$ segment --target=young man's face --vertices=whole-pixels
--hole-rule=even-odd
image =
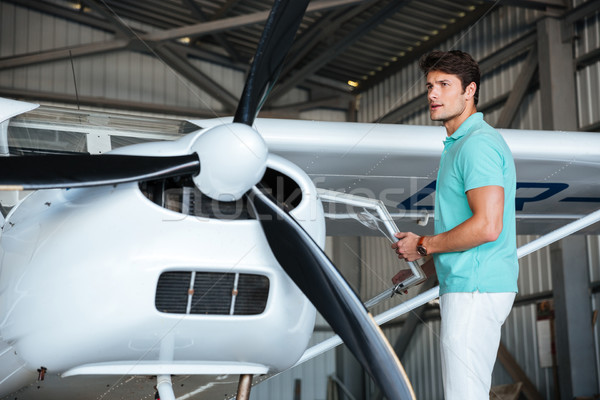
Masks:
[[[476,85],[473,83],[467,87],[467,90],[463,90],[461,80],[455,75],[433,70],[428,73],[426,87],[427,87],[430,116],[433,121],[441,121],[445,123],[457,118],[461,119],[467,108],[467,100],[472,98],[472,91],[469,86]]]

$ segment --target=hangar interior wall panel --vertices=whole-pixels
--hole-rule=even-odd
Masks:
[[[442,50],[461,49],[473,55],[477,60],[481,60],[518,38],[535,29],[535,21],[540,16],[539,12],[508,7],[502,7],[492,12],[469,30],[457,35],[438,48]],[[362,95],[358,114],[360,122],[376,122],[387,113],[425,93],[423,76],[416,61]],[[600,125],[600,80],[600,61],[596,61],[580,67],[576,73],[578,112],[578,123],[580,128],[598,130]],[[510,93],[519,74],[525,63],[526,55],[524,54],[482,76],[479,106],[485,108],[486,121],[494,125],[501,112],[501,107],[486,108],[494,100]],[[600,12],[575,24],[574,53],[575,58],[598,51],[600,47]],[[525,129],[541,129],[541,116],[539,90],[527,95],[510,128]],[[431,125],[425,102],[423,108],[411,115],[407,115],[398,122],[406,124]]]
[[[294,395],[295,381],[300,379],[301,399],[327,400],[327,388],[329,377],[336,374],[336,349],[332,349],[302,364],[292,368],[253,387],[250,396],[250,400],[297,400]],[[333,336],[334,334],[325,319],[317,312],[315,325],[318,329],[315,329],[308,345],[309,348]],[[330,237],[326,237],[325,253],[332,258],[332,251],[335,241]],[[255,379],[256,384],[260,379]]]
[[[305,111],[300,113],[300,119],[305,120],[329,121],[336,122],[347,122],[347,112],[337,110],[319,109]]]
[[[538,350],[537,313],[536,303],[514,307],[502,330],[502,341],[544,398],[552,398],[554,387],[552,368],[540,366]],[[404,356],[401,360],[414,387],[419,399],[434,399],[441,398],[441,370],[439,364],[439,321],[432,320],[421,322]],[[362,299],[371,297],[387,286],[385,281],[395,273],[397,267],[393,263],[394,255],[384,239],[363,236],[360,258],[364,269],[362,280]],[[547,247],[520,259],[519,290],[520,296],[524,296],[552,291],[550,251]],[[600,239],[596,236],[588,236],[590,268],[590,282],[598,281],[600,277]],[[492,385],[499,385],[513,383],[512,378],[498,361],[493,372]],[[385,334],[393,344],[403,328],[393,324],[384,329]],[[416,288],[410,290],[408,296],[398,296],[386,303],[388,307],[400,301],[404,301],[416,294]],[[531,235],[519,235],[518,247],[538,238]],[[598,310],[599,295],[595,294],[591,298],[593,310]],[[598,358],[598,322],[593,328],[595,333],[597,362]],[[375,314],[382,310],[377,308]]]
[[[600,236],[596,235],[587,237],[588,255],[588,259],[590,280],[592,283],[596,283],[600,282]],[[596,371],[600,371],[600,324],[597,312],[600,312],[600,292],[592,293],[591,298],[591,308],[595,317],[592,317],[594,335],[596,367]],[[600,386],[597,391],[600,392]]]
[[[552,368],[540,366],[538,350],[537,313],[536,304],[514,306],[502,330],[502,342],[519,364],[544,398],[552,398],[554,389],[553,374]],[[401,360],[412,383],[419,399],[441,399],[441,368],[439,364],[439,320],[424,320],[420,324],[404,356]],[[390,279],[400,267],[399,262],[386,239],[375,237],[361,237],[360,252],[354,256],[360,258],[361,266],[360,295],[363,300],[369,299],[390,286]],[[519,287],[519,295],[524,296],[552,291],[550,252],[549,248],[545,248],[526,256],[520,260]],[[600,240],[598,236],[589,236],[588,240],[591,282],[600,280]],[[388,308],[415,296],[418,292],[418,288],[412,288],[408,295],[396,296],[373,309],[374,316]],[[513,384],[513,380],[501,364],[497,361],[492,378],[492,385]],[[384,332],[393,345],[402,330],[401,324],[391,323],[384,328]],[[533,235],[519,235],[518,246],[522,246],[538,237]],[[594,311],[599,308],[600,295],[592,295],[591,300]],[[598,344],[599,340],[597,322],[595,326],[597,363],[599,358]],[[400,322],[405,317],[399,317]]]
[[[335,374],[335,350],[331,350],[305,363],[288,370],[265,382],[253,387],[251,391],[250,400],[295,400],[294,394],[295,380],[300,380],[302,399],[326,400],[327,392],[328,377]],[[330,332],[314,332],[310,342],[309,347],[325,340],[334,334]],[[326,324],[320,315],[316,324]]]
[[[524,371],[528,377],[538,389],[543,398],[552,398],[553,385],[551,368],[541,368],[539,361],[537,333],[537,311],[535,303],[528,305],[514,306],[502,329],[502,342]],[[552,290],[550,251],[547,247],[522,258],[519,262],[520,267],[518,285],[520,297],[535,294]],[[501,364],[497,362],[494,369],[493,378],[493,385],[513,383],[513,380]],[[518,248],[538,237],[533,235],[520,235],[517,239]]]
[[[542,368],[539,361],[537,329],[537,311],[536,304],[514,306],[502,330],[502,342],[519,364],[544,398],[552,398],[554,388],[552,367]],[[442,382],[439,355],[439,319],[421,320],[406,352],[401,360],[419,399],[441,399]],[[397,258],[385,239],[374,237],[361,237],[360,254],[355,255],[360,258],[362,267],[361,284],[361,296],[365,301],[390,286],[389,280],[399,267]],[[519,288],[519,295],[524,296],[552,291],[550,251],[547,247],[520,259]],[[597,281],[600,277],[600,238],[591,235],[588,239],[589,246],[590,270],[591,281]],[[512,379],[502,365],[497,361],[492,378],[492,386],[513,383]],[[418,292],[418,288],[411,288],[408,295],[396,296],[373,310],[375,315],[390,307],[415,296]],[[393,345],[403,328],[397,321],[385,326],[384,332]],[[521,235],[517,238],[519,247],[537,238],[532,235]],[[593,295],[593,309],[598,309],[599,295]],[[597,325],[595,325],[596,341],[600,341]],[[594,350],[598,355],[598,345]],[[399,322],[405,318],[400,316]]]
[[[73,73],[73,68],[79,96],[95,96],[113,99],[207,109],[222,110],[222,105],[170,69],[152,55],[129,51],[120,51],[99,55],[73,58],[71,66],[71,60],[65,60],[0,71],[0,86],[25,90],[69,94],[76,97]],[[105,42],[114,39],[113,35],[102,31],[6,3],[0,3],[2,19],[0,30],[0,53],[2,57],[26,54],[38,51],[77,45]],[[221,84],[225,86],[243,80],[243,73],[238,71],[220,75],[213,71],[216,79],[221,78]]]
[[[576,77],[578,109],[578,120],[580,128],[592,127],[596,131],[600,130],[600,109],[597,104],[600,104],[600,61],[595,61],[583,66],[577,70]],[[574,41],[574,55],[576,59],[589,53],[596,52],[600,49],[600,12],[596,12],[595,15],[588,17],[576,24],[576,38]]]
[[[89,96],[124,101],[212,111],[222,114],[225,109],[221,103],[172,69],[148,49],[146,53],[125,50],[89,56],[75,57],[71,60],[62,60],[0,71],[0,87],[35,92],[45,92],[63,94],[76,99],[75,80],[79,96]],[[74,46],[107,42],[115,39],[113,34],[59,18],[0,1],[0,58]],[[190,59],[192,65],[212,79],[217,84],[237,98],[241,94],[245,79],[245,71],[233,69],[198,59]],[[301,113],[300,118],[339,121],[346,121],[346,113],[335,110],[312,110]],[[308,101],[308,91],[296,88],[291,90],[275,102],[274,107]],[[156,28],[131,21],[123,20],[133,31],[150,32]]]
[[[441,367],[439,361],[439,319],[437,320],[421,321],[401,361],[412,384],[418,399],[439,399],[443,397],[442,392]],[[364,302],[392,286],[391,277],[401,269],[409,267],[404,261],[399,260],[396,254],[391,248],[389,240],[379,237],[362,236],[361,239],[360,254],[355,255],[361,260],[361,284],[360,295]],[[419,287],[409,289],[408,294],[396,295],[376,306],[371,311],[373,315],[379,314],[418,295]],[[402,330],[402,325],[398,324],[405,319],[407,314],[384,326],[383,331],[393,347]],[[368,386],[371,393],[375,393],[376,388],[372,383]]]
[[[79,96],[89,96],[194,109],[211,110],[221,114],[224,109],[222,104],[178,74],[148,51],[144,53],[123,50],[116,52],[84,57],[76,57],[72,60],[64,60],[0,71],[0,86],[12,89],[64,94],[76,100],[75,81]],[[108,42],[114,39],[114,35],[101,30],[92,28],[0,1],[0,57],[8,57],[67,47]],[[193,59],[192,64],[235,97],[239,97],[244,85],[245,72],[200,60]],[[299,118],[335,121],[346,121],[345,112],[324,109],[302,112]],[[276,101],[273,106],[301,103],[309,100],[307,90],[293,89]],[[123,20],[132,30],[150,32],[156,28],[131,21]]]
[[[539,15],[537,11],[519,9],[514,7],[503,6],[492,11],[469,29],[454,36],[437,48],[441,50],[460,49],[470,53],[476,60],[482,60],[535,28],[535,22]],[[418,65],[418,59],[396,74],[361,95],[358,117],[360,122],[375,122],[387,113],[412,100],[425,94],[425,81]],[[521,56],[503,65],[498,66],[491,72],[482,76],[479,106],[483,106],[497,98],[510,92],[525,62],[525,56]],[[429,118],[426,101],[423,97],[423,108],[411,115],[406,116],[398,122],[406,124],[431,125],[435,124]],[[527,100],[527,111],[518,116],[513,123],[513,127],[523,127],[520,119],[526,119],[525,126],[535,121],[533,114],[539,107],[536,103],[540,100],[534,96]],[[486,120],[493,124],[498,119],[500,108],[486,110]]]

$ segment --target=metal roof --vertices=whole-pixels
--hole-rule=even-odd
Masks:
[[[413,61],[426,51],[436,47],[450,36],[464,29],[481,18],[494,7],[509,3],[521,6],[563,11],[567,9],[561,0],[492,1],[488,0],[369,0],[315,0],[310,3],[279,81],[269,99],[271,103],[294,87],[319,87],[343,93],[358,93],[366,90]],[[71,20],[116,34],[113,44],[86,48],[87,55],[126,48],[146,52],[150,49],[180,73],[224,103],[227,109],[233,109],[237,100],[210,89],[206,79],[194,79],[194,69],[188,61],[191,56],[234,68],[246,69],[254,54],[263,26],[273,1],[267,0],[7,0],[17,5]],[[39,55],[31,54],[28,62],[46,62],[51,55],[49,51]],[[0,68],[10,62],[17,66],[24,58],[10,60],[0,59]],[[349,86],[353,81],[357,87]]]

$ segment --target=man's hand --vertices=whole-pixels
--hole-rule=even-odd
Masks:
[[[394,285],[396,285],[401,282],[402,282],[407,279],[414,274],[412,272],[410,269],[401,269],[397,274],[392,277],[392,281]]]
[[[421,267],[422,270],[426,277],[428,278],[436,274],[436,272],[433,258],[429,256],[429,258]],[[392,278],[392,282],[396,285],[401,282],[408,278],[408,277],[412,275],[412,271],[409,269],[402,269]]]
[[[420,259],[422,256],[418,253],[416,248],[419,236],[411,232],[399,232],[394,235],[400,240],[390,246],[395,250],[398,255],[398,257],[407,261],[414,261]]]

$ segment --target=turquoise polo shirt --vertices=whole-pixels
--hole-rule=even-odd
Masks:
[[[440,287],[440,294],[455,292],[517,292],[518,264],[516,249],[515,197],[516,187],[516,175],[514,162],[511,152],[501,135],[483,120],[483,113],[475,113],[462,123],[458,130],[444,140],[444,150],[441,157],[436,186],[435,211],[435,235],[450,230],[471,217],[472,213],[467,200],[466,191],[485,186],[495,185],[504,187],[504,207],[502,232],[496,241],[483,244],[465,251],[434,254],[434,260]]]

